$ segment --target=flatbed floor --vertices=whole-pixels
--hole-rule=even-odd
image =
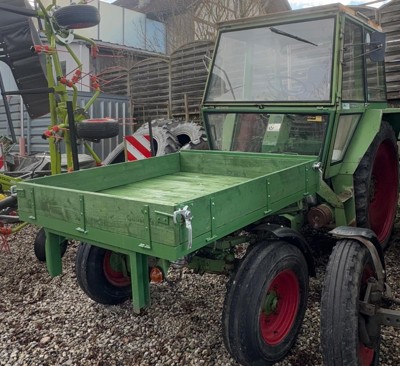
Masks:
[[[250,178],[211,174],[204,174],[184,172],[178,172],[174,174],[170,174],[150,179],[144,181],[136,182],[103,190],[100,193],[117,196],[120,198],[128,198],[137,200],[146,203],[153,203],[169,205],[175,205],[181,202],[195,199],[245,182],[250,180]]]

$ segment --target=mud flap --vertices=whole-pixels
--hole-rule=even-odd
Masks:
[[[345,226],[340,226],[329,232],[334,238],[342,239],[346,238],[355,240],[364,245],[369,251],[373,260],[375,268],[377,272],[378,281],[384,283],[386,277],[384,257],[383,250],[381,245],[378,239],[375,234],[372,230],[366,228],[362,228]]]

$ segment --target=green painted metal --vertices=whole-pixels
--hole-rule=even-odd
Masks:
[[[318,183],[318,174],[311,169],[316,158],[292,156],[282,156],[280,160],[275,156],[252,154],[187,151],[136,163],[127,163],[63,175],[36,179],[18,184],[19,192],[25,191],[26,199],[21,198],[19,204],[20,215],[23,219],[51,229],[64,227],[65,234],[76,235],[86,241],[94,240],[106,243],[104,232],[110,233],[119,242],[131,237],[136,244],[132,246],[161,258],[176,260],[182,255],[207,244],[203,238],[219,238],[287,206],[294,201],[301,200],[307,193],[316,191]],[[187,249],[188,235],[184,223],[175,224],[172,219],[174,212],[187,205],[193,214],[193,249]],[[181,247],[179,251],[168,250],[165,254],[165,247]],[[293,176],[300,178],[293,182]]]
[[[302,93],[287,95],[286,100],[247,100],[258,80],[254,73],[258,69],[251,62],[259,57],[256,43],[243,46],[243,62],[233,62],[231,77],[243,78],[244,83],[234,86],[244,91],[236,95],[230,81],[221,87],[222,95],[228,90],[227,100],[208,98],[210,88],[215,88],[209,76],[202,108],[202,115],[211,148],[218,151],[183,151],[165,156],[32,180],[18,183],[19,211],[22,219],[45,227],[47,235],[46,253],[50,275],[61,273],[60,241],[69,238],[90,243],[126,256],[132,282],[133,306],[135,313],[150,305],[148,270],[149,256],[166,273],[170,263],[186,257],[190,259],[188,265],[199,273],[208,272],[225,273],[233,269],[235,246],[253,238],[238,235],[240,230],[274,215],[284,219],[293,228],[299,230],[303,226],[308,208],[308,199],[327,204],[334,209],[334,225],[354,225],[355,221],[353,174],[359,162],[379,129],[382,118],[389,121],[396,131],[400,131],[400,109],[387,108],[386,101],[371,102],[366,99],[355,102],[341,100],[345,94],[343,75],[345,26],[349,19],[371,31],[373,27],[351,10],[337,4],[328,6],[223,23],[219,32],[246,32],[262,27],[267,30],[292,23],[303,26],[305,22],[330,18],[331,46],[327,54],[331,57],[330,82],[318,84],[328,96],[312,101],[302,98]],[[343,150],[343,160],[335,161],[333,157],[340,116],[358,114],[360,119],[348,145]],[[247,138],[241,136],[242,124],[257,123],[261,133],[247,137],[258,141],[259,152],[233,151],[238,140]],[[50,97],[57,123],[65,123],[65,100],[61,100],[57,107]],[[293,44],[294,51],[311,43],[289,35],[279,45]],[[219,37],[211,68],[221,79],[221,65],[215,64],[222,41]],[[276,308],[276,300],[273,294],[266,298],[265,306],[268,313]],[[303,146],[300,156],[298,151],[282,153],[287,145],[294,142]],[[58,158],[55,145],[50,140],[50,149],[55,162]],[[302,130],[294,116],[301,116],[306,128]],[[273,56],[292,54],[279,48]],[[245,113],[254,118],[239,120]],[[274,79],[271,84],[286,85]],[[298,71],[300,76],[306,73],[305,68]],[[322,125],[324,129],[323,134],[317,134]],[[288,63],[292,71],[296,64]],[[288,74],[285,80],[296,78]],[[307,57],[309,50],[302,55]]]
[[[61,248],[61,243],[63,242],[64,238],[51,232],[46,231],[46,241],[45,246],[46,258],[46,262],[49,274],[53,277],[62,274]]]
[[[68,174],[35,179],[18,183],[20,217],[24,220],[44,227],[48,235],[48,267],[51,275],[58,275],[61,270],[59,243],[64,237],[92,243],[129,256],[134,297],[133,302],[135,311],[149,304],[147,298],[148,287],[143,280],[149,273],[143,269],[148,256],[174,261],[266,216],[302,199],[306,195],[317,190],[319,178],[318,172],[312,169],[315,157],[207,151],[184,151],[162,157],[131,163],[125,163]],[[188,248],[188,231],[185,224],[181,219],[174,223],[174,213],[187,205],[192,214],[193,246]],[[220,261],[199,265],[214,271],[224,267],[227,263]]]
[[[360,161],[379,130],[382,119],[382,110],[378,109],[371,109],[365,111],[361,120],[358,125],[343,161],[340,171],[341,174],[353,174],[357,168]]]
[[[270,117],[268,125],[269,133],[265,134],[264,139],[262,145],[262,152],[271,152],[271,149],[277,149],[283,153],[283,147],[284,143],[288,140],[289,136],[289,127],[287,121],[287,115],[283,114],[275,114]]]
[[[135,313],[140,313],[141,309],[145,307],[150,305],[150,299],[149,278],[148,269],[147,256],[136,252],[132,252],[129,254],[130,270],[131,275],[132,295],[132,299],[133,309]]]

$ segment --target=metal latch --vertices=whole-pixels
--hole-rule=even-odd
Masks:
[[[173,212],[173,221],[176,225],[178,222],[177,220],[179,215],[180,216],[185,220],[185,225],[187,230],[188,236],[188,249],[192,249],[192,224],[191,222],[193,217],[191,212],[188,208],[188,206],[185,206]]]

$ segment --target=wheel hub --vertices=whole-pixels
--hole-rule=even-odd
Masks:
[[[264,314],[268,316],[277,311],[278,303],[279,300],[276,292],[275,291],[271,291],[269,292],[268,292],[265,300],[264,309]]]
[[[110,251],[107,251],[104,257],[103,268],[105,276],[110,283],[121,288],[130,284],[130,277],[127,270],[127,267],[124,256]]]
[[[284,270],[276,275],[271,282],[262,304],[260,316],[260,329],[262,338],[267,344],[275,346],[282,342],[290,332],[296,319],[299,305],[300,293],[300,286],[296,274],[291,270]]]

